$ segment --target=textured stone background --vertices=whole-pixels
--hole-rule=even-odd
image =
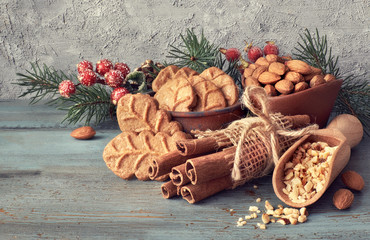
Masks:
[[[158,61],[164,60],[169,49],[169,45],[179,43],[179,33],[185,33],[186,28],[203,29],[208,39],[226,48],[233,47],[244,48],[244,39],[262,47],[266,40],[275,40],[284,54],[289,54],[294,50],[300,34],[307,28],[313,33],[317,27],[322,35],[326,34],[334,54],[340,57],[341,73],[345,72],[368,78],[369,60],[370,2],[366,0],[310,0],[306,1],[294,0],[272,0],[268,1],[248,0],[233,1],[227,0],[198,1],[194,0],[164,0],[160,1],[146,0],[111,0],[107,1],[99,0],[1,0],[0,9],[0,64],[1,68],[0,81],[0,99],[15,99],[24,89],[12,84],[17,79],[16,72],[23,72],[30,67],[29,62],[38,61],[67,72],[76,73],[75,66],[82,58],[95,62],[102,58],[108,58],[114,61],[125,61],[132,69],[148,58]]]

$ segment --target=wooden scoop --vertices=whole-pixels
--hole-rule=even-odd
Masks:
[[[342,114],[333,119],[329,124],[326,129],[317,130],[310,134],[303,137],[299,140],[286,151],[279,160],[278,164],[275,167],[272,180],[274,191],[278,198],[286,204],[292,207],[299,208],[311,205],[319,199],[347,164],[350,158],[351,147],[356,146],[352,143],[358,144],[361,140],[363,135],[363,129],[359,120],[354,116],[346,114]],[[326,142],[331,147],[337,146],[337,147],[332,156],[332,160],[328,174],[328,179],[325,183],[321,191],[316,193],[312,198],[302,203],[296,203],[291,201],[288,196],[282,191],[285,187],[284,178],[284,168],[286,163],[291,160],[296,149],[306,142],[316,142],[318,141]],[[348,128],[352,128],[354,131],[348,131]]]

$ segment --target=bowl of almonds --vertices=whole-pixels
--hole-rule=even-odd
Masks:
[[[279,112],[285,115],[289,115],[306,114],[310,116],[312,123],[317,123],[322,128],[326,126],[328,120],[336,99],[341,88],[343,80],[336,79],[335,75],[329,74],[323,74],[321,69],[314,67],[303,61],[294,59],[285,59],[276,55],[270,54],[260,58],[253,64],[251,64],[244,70],[242,83],[244,87],[249,86],[260,86],[264,88],[270,100],[270,108],[272,112]]]

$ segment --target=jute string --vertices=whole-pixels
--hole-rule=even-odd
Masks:
[[[227,137],[236,148],[235,156],[231,176],[235,187],[239,186],[250,180],[267,175],[278,161],[280,157],[281,152],[289,147],[298,139],[313,130],[319,127],[315,124],[296,130],[291,130],[292,124],[281,113],[270,113],[268,98],[263,88],[251,86],[246,88],[241,97],[241,103],[251,111],[257,117],[248,117],[232,122],[227,128],[215,131],[196,132],[196,137],[213,137],[217,140]]]

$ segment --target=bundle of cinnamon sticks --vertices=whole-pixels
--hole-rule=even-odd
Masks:
[[[164,198],[171,198],[176,196],[180,196],[190,203],[195,203],[226,189],[231,189],[234,183],[231,177],[231,172],[233,167],[236,150],[236,146],[226,138],[224,139],[209,137],[194,139],[186,139],[176,142],[177,150],[168,153],[153,160],[149,168],[149,178],[154,179],[169,174],[170,180],[161,186],[162,194]],[[293,127],[300,127],[309,124],[309,117],[300,115],[288,117]],[[267,153],[268,149],[259,149],[263,154]],[[250,156],[246,156],[248,161],[256,161]],[[264,147],[259,142],[259,148]]]

